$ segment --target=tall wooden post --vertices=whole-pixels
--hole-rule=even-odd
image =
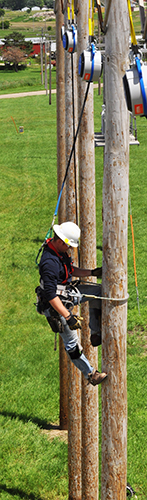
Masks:
[[[129,48],[129,20],[127,4],[127,0],[112,0],[108,21],[108,28],[105,40],[105,93],[106,109],[105,142],[104,174],[103,187],[103,263],[102,292],[103,296],[110,297],[110,301],[102,300],[102,358],[103,362],[102,367],[108,374],[108,378],[102,386],[102,465],[101,500],[126,500],[127,464],[127,398],[126,375],[126,341],[127,319],[127,235],[128,213],[128,183],[129,161],[129,114],[126,106],[122,80],[127,64]],[[105,7],[107,8],[109,0],[105,0]],[[111,302],[111,298],[117,299]]]
[[[79,132],[79,182],[80,204],[80,220],[81,234],[80,257],[80,266],[86,268],[94,268],[96,265],[96,231],[95,208],[95,170],[94,147],[93,101],[93,85],[91,82],[85,108]],[[98,496],[98,390],[87,383],[83,376],[82,391],[82,500],[97,500]],[[97,368],[98,355],[97,348],[93,348],[90,343],[89,316],[89,305],[86,303],[81,306],[81,313],[84,319],[82,322],[82,344],[85,354],[94,368]],[[82,51],[87,48],[88,36],[88,3],[83,0],[78,1],[77,27],[78,31],[78,60]],[[80,115],[81,109],[87,86],[87,84],[78,77],[78,106]]]
[[[42,28],[42,32],[40,44],[40,50],[41,64],[41,83],[43,86],[43,30]]]
[[[51,38],[49,41],[49,105],[51,105]],[[61,41],[60,39],[60,43],[61,45]],[[57,67],[56,70],[57,72]],[[58,91],[59,93],[59,88]],[[57,50],[57,47],[56,48]]]
[[[47,43],[48,43],[46,39],[45,40],[45,82],[46,96],[48,92],[47,83]]]
[[[59,195],[64,177],[65,173],[65,88],[64,65],[64,51],[61,38],[61,28],[63,24],[64,19],[61,10],[61,1],[57,0],[55,3],[56,23],[56,67],[57,109],[57,173],[58,191],[58,195]],[[59,361],[60,365],[60,429],[67,429],[68,423],[68,392],[67,388],[68,384],[67,365],[67,357],[61,337],[59,337],[59,343],[60,357]],[[59,207],[58,216],[58,220],[59,224],[67,220],[66,219],[65,196],[62,196]]]
[[[69,486],[69,500],[81,500],[81,375],[79,371],[69,359],[68,364],[68,464]],[[66,118],[65,123],[66,162],[67,164],[73,144],[73,119],[75,119],[75,128],[77,128],[77,53],[71,54],[65,51],[65,114]],[[73,153],[66,181],[66,220],[70,220],[76,223],[76,206],[75,173],[77,178],[76,154]],[[77,249],[72,249],[71,253],[75,266],[78,266],[78,254]],[[64,20],[64,25],[67,29],[67,12],[65,9]],[[73,312],[78,313],[77,308],[75,308]],[[73,99],[74,101],[74,117],[73,114]]]

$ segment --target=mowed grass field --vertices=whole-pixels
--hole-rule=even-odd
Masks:
[[[51,9],[47,12],[41,10],[36,12],[32,11],[28,12],[22,12],[21,10],[17,11],[12,11],[8,9],[5,11],[4,22],[5,20],[9,21],[10,25],[8,29],[0,29],[0,38],[2,38],[9,33],[13,31],[22,31],[25,37],[30,37],[41,36],[42,30],[54,39],[55,39],[56,35],[56,18],[49,18],[49,12],[53,14],[53,10]],[[135,32],[138,36],[141,32],[141,24],[140,19],[139,6],[137,10],[136,8],[132,13],[132,15]],[[95,33],[97,36],[98,16],[97,11],[94,15],[95,29]],[[102,8],[102,14],[104,19],[104,8]]]
[[[52,438],[51,432],[59,422],[59,348],[54,352],[54,336],[43,317],[37,315],[35,307],[35,288],[39,280],[35,259],[39,248],[51,223],[57,199],[56,120],[56,96],[52,94],[52,103],[49,107],[47,96],[40,96],[1,100],[0,127],[1,156],[0,161],[1,211],[1,242],[0,263],[1,281],[0,300],[1,322],[1,381],[0,404],[1,438],[1,488],[0,499],[5,500],[68,500],[68,490],[67,443],[58,437]],[[128,480],[137,493],[138,500],[146,500],[147,496],[147,381],[147,365],[146,361],[147,345],[147,274],[146,258],[147,238],[147,197],[146,144],[147,120],[137,118],[139,146],[131,146],[130,151],[130,171],[129,178],[136,253],[136,263],[140,309],[140,315],[137,306],[130,221],[128,217],[128,359],[127,363],[128,379]],[[102,193],[103,171],[103,150],[97,147],[95,151],[96,169],[97,248],[102,246]],[[95,131],[100,131],[102,96],[98,97],[96,89],[94,98]],[[98,266],[102,261],[102,252],[98,248],[97,253]],[[19,132],[19,126],[24,126],[24,133],[17,133],[13,119]],[[100,405],[100,443],[101,441],[101,403]]]
[[[17,72],[14,70],[9,69],[5,70],[3,62],[0,65],[0,95],[6,94],[26,92],[34,91],[45,90],[45,65],[43,65],[43,85],[41,82],[41,71],[40,64],[36,62],[36,59],[30,58],[25,69],[20,70]],[[52,66],[51,75],[51,89],[56,89],[56,69]],[[49,69],[47,69],[47,82],[48,94],[49,92]],[[29,64],[30,61],[30,66]]]

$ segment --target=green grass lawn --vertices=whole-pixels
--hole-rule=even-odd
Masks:
[[[32,91],[45,90],[45,68],[44,66],[43,81],[43,86],[41,83],[41,69],[39,64],[34,59],[30,58],[25,69],[20,70],[16,73],[15,70],[8,70],[0,69],[0,94],[23,92]],[[57,68],[53,67],[51,73],[51,88],[54,89],[56,88],[56,69]],[[49,90],[49,69],[47,69],[48,88]],[[0,67],[3,68],[2,64]],[[29,66],[29,62],[31,63]]]
[[[22,31],[25,37],[29,37],[30,36],[34,37],[40,35],[42,29],[47,33],[53,38],[55,39],[56,36],[55,19],[46,20],[46,23],[43,19],[43,12],[40,11],[39,17],[33,17],[34,12],[29,12],[14,11],[7,10],[5,13],[4,20],[8,20],[10,23],[10,27],[6,30],[0,29],[0,38],[3,38],[7,34],[11,33],[13,30]],[[132,12],[132,15],[135,32],[138,36],[141,32],[141,27],[139,9]],[[98,14],[94,13],[95,29],[97,33],[98,18]],[[50,31],[47,30],[48,26],[50,27]],[[103,19],[104,17],[104,11],[103,13]]]
[[[56,96],[52,95],[52,106],[48,106],[48,96],[40,96],[1,100],[0,129],[1,151],[0,165],[1,205],[1,249],[0,256],[1,288],[0,292],[1,326],[1,379],[0,400],[1,440],[1,488],[0,499],[5,500],[68,500],[67,444],[58,438],[50,439],[50,429],[59,423],[59,350],[54,351],[54,336],[44,319],[36,314],[34,289],[38,283],[38,270],[35,263],[36,254],[50,226],[57,199],[56,152]],[[137,119],[139,145],[130,148],[130,189],[135,240],[137,273],[140,304],[140,316],[138,312],[134,275],[131,230],[128,222],[128,369],[128,480],[136,492],[138,500],[147,500],[147,459],[146,455],[147,443],[147,418],[146,414],[147,386],[146,382],[147,312],[147,273],[146,258],[147,236],[147,184],[146,161],[146,139],[147,123],[145,119]],[[95,149],[96,164],[97,247],[102,246],[102,201],[103,151],[100,147]],[[101,112],[102,96],[98,97],[95,90],[95,131],[99,131],[101,126]],[[24,134],[17,133],[11,117],[15,120],[18,130],[20,125],[24,127]],[[102,262],[102,252],[98,250],[98,264]]]

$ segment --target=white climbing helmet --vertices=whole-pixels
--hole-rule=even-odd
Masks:
[[[68,221],[70,222],[65,222],[59,225],[55,224],[53,227],[53,229],[56,235],[63,241],[68,245],[74,247],[78,247],[80,235],[80,228],[75,223]]]

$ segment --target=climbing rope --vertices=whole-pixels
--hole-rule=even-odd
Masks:
[[[89,42],[91,43],[92,63],[90,78],[87,84],[87,87],[81,111],[77,128],[76,133],[75,132],[74,107],[74,80],[72,77],[72,85],[73,91],[72,89],[73,101],[73,143],[67,164],[65,173],[61,188],[53,216],[52,224],[45,237],[45,239],[38,252],[35,262],[37,263],[39,255],[44,246],[47,239],[52,236],[52,232],[54,223],[57,216],[58,211],[62,194],[67,176],[71,161],[74,152],[74,159],[75,157],[75,146],[80,126],[85,106],[89,90],[90,84],[92,80],[94,67],[94,60],[95,48],[92,42],[94,35],[94,0],[89,0]],[[74,0],[72,0],[72,9],[71,9],[71,5],[69,0],[67,0],[67,8],[68,24],[71,24],[70,19],[70,14],[71,10],[72,10],[72,21],[74,21]],[[77,183],[76,178],[76,160],[75,162],[75,192],[76,190]],[[77,199],[76,201],[76,220],[78,225]],[[72,75],[73,73],[73,59],[72,61]],[[72,51],[71,54],[72,56]]]
[[[52,223],[50,228],[46,235],[45,239],[39,250],[35,261],[37,265],[38,258],[40,253],[43,248],[46,241],[49,237],[52,237],[52,232],[54,223],[57,216],[59,206],[63,190],[67,176],[71,161],[72,157],[74,151],[77,138],[81,122],[85,106],[87,98],[91,80],[90,80],[87,85],[87,87],[84,99],[83,104],[81,111],[77,128],[76,133],[74,137],[73,143],[69,157],[67,164],[67,165],[64,178],[62,184],[60,192],[58,198],[54,213]]]

